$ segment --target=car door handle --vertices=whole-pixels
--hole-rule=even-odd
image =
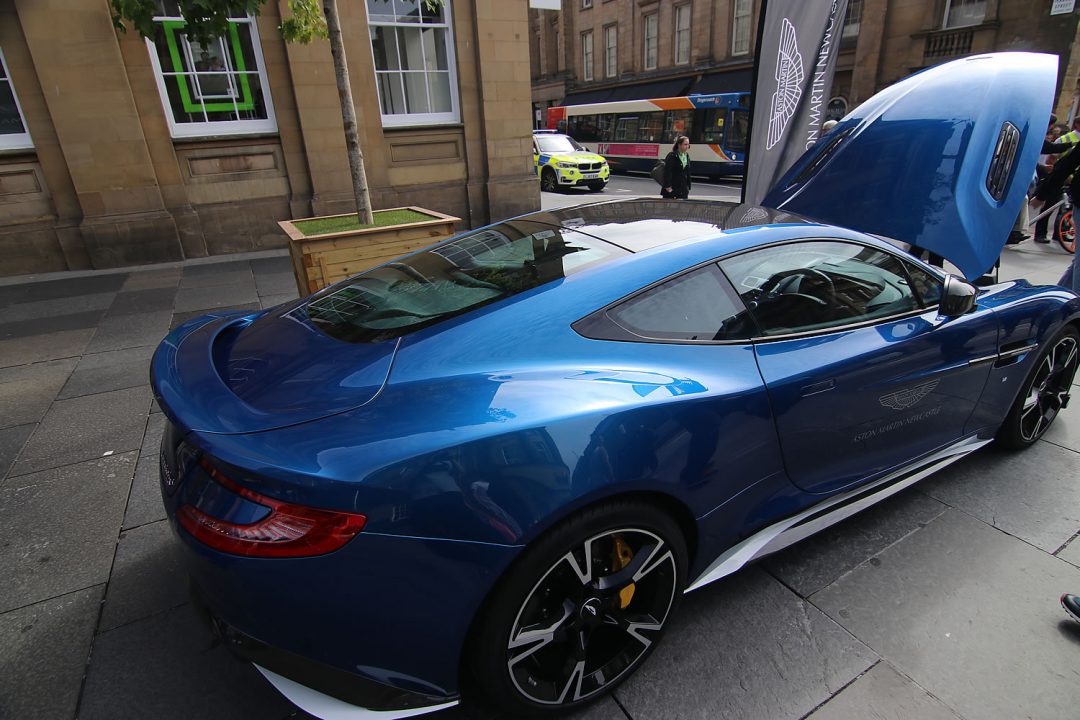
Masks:
[[[804,397],[835,389],[835,379],[830,379],[828,380],[819,382],[804,386],[801,389],[801,393]]]

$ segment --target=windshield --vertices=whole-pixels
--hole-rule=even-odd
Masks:
[[[539,135],[535,137],[540,152],[547,154],[564,153],[578,151],[586,151],[585,147],[569,137],[564,135]]]
[[[347,342],[376,342],[391,339],[558,279],[584,268],[628,253],[623,249],[575,231],[524,220],[512,220],[454,239],[358,275],[310,302],[306,309],[311,322],[328,335]]]

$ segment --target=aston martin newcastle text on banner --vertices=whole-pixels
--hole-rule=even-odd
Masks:
[[[757,204],[790,166],[819,139],[828,103],[847,0],[766,0],[763,4],[761,41],[758,49],[754,109],[744,192],[744,202]]]

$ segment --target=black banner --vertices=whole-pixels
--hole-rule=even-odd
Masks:
[[[783,174],[820,136],[827,109],[847,4],[847,0],[763,0],[755,68],[755,81],[750,141],[743,195],[744,202],[757,205]]]

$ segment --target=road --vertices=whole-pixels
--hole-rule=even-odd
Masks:
[[[593,193],[586,188],[572,188],[562,192],[549,193],[541,191],[541,206],[544,210],[573,205],[585,202],[637,196],[659,197],[659,188],[651,178],[644,174],[612,175],[607,187],[603,192]],[[719,183],[695,180],[692,185],[691,199],[714,199],[739,201],[742,183],[738,180],[733,179]]]

